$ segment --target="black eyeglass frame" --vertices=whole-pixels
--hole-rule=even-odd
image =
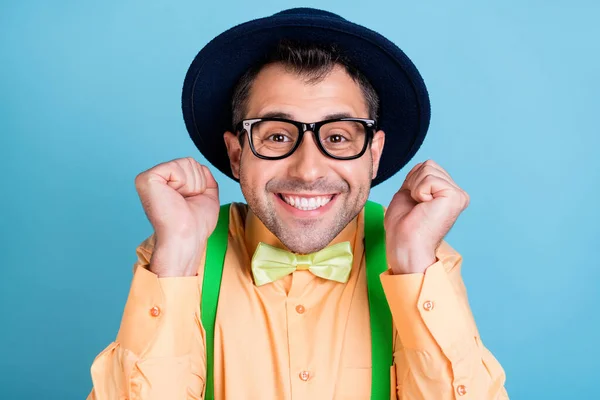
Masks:
[[[286,158],[293,154],[301,144],[303,140],[304,133],[308,131],[312,132],[319,150],[326,156],[338,160],[352,160],[362,157],[366,150],[377,129],[377,125],[376,121],[372,119],[356,118],[338,118],[309,123],[300,122],[283,118],[273,117],[268,118],[259,118],[245,119],[236,124],[235,130],[239,136],[246,131],[251,150],[256,157],[267,160],[278,160]],[[358,122],[364,126],[366,134],[364,146],[360,152],[356,155],[348,157],[340,157],[330,154],[323,146],[320,139],[320,128],[327,123],[338,122],[343,121]],[[253,124],[265,121],[273,121],[289,123],[293,125],[298,129],[299,135],[292,149],[287,153],[281,156],[272,157],[259,154],[255,149],[251,133]]]

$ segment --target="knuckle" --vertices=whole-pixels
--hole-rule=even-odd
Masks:
[[[185,178],[186,173],[186,169],[185,167],[187,163],[184,159],[178,159],[169,164],[171,171],[176,172],[182,174]]]
[[[462,207],[464,206],[465,198],[461,190],[454,190],[453,193],[454,203],[455,203],[457,207]]]
[[[146,174],[146,172],[142,172],[137,175],[136,176],[134,180],[135,187],[138,188],[142,185],[145,180]]]
[[[424,182],[430,183],[432,181],[437,179],[436,175],[432,173],[427,173],[424,178],[423,181]]]
[[[470,195],[465,191],[463,191],[463,193],[465,200],[465,209],[470,203]]]
[[[191,164],[189,165],[195,166],[200,164],[194,159],[194,158],[190,156],[191,157],[186,157],[186,160]]]
[[[427,172],[425,173],[430,174],[437,170],[430,164],[428,164],[423,167],[423,172]]]

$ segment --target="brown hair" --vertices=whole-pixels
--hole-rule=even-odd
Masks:
[[[376,119],[379,107],[379,98],[374,88],[363,74],[349,63],[348,61],[334,45],[325,45],[313,43],[304,43],[288,40],[281,40],[273,52],[267,56],[265,62],[249,69],[240,79],[234,89],[232,100],[232,125],[236,124],[245,117],[248,98],[253,81],[264,66],[274,63],[283,63],[288,70],[306,78],[306,82],[310,84],[316,84],[322,81],[337,64],[343,66],[348,74],[361,88],[368,108],[369,118]]]

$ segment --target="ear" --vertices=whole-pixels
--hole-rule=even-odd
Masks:
[[[236,135],[229,131],[224,133],[224,139],[230,161],[230,165],[232,170],[232,173],[235,178],[239,180],[239,172],[242,153],[242,146],[237,135]]]
[[[374,134],[370,148],[372,158],[373,166],[373,174],[372,179],[376,178],[383,149],[385,141],[385,134],[381,129]]]

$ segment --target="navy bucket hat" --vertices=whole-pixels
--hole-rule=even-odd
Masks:
[[[224,132],[233,130],[231,100],[235,86],[245,72],[263,61],[282,39],[323,44],[334,44],[348,61],[365,75],[376,91],[380,99],[378,127],[386,133],[385,145],[377,176],[372,182],[374,186],[388,179],[409,162],[421,145],[428,129],[430,118],[430,104],[426,87],[417,69],[407,56],[393,43],[378,33],[326,11],[309,8],[295,8],[280,12],[269,17],[257,19],[236,26],[217,36],[198,53],[188,70],[183,86],[182,107],[185,124],[191,138],[203,156],[214,166],[226,175],[233,178],[223,136]]]

